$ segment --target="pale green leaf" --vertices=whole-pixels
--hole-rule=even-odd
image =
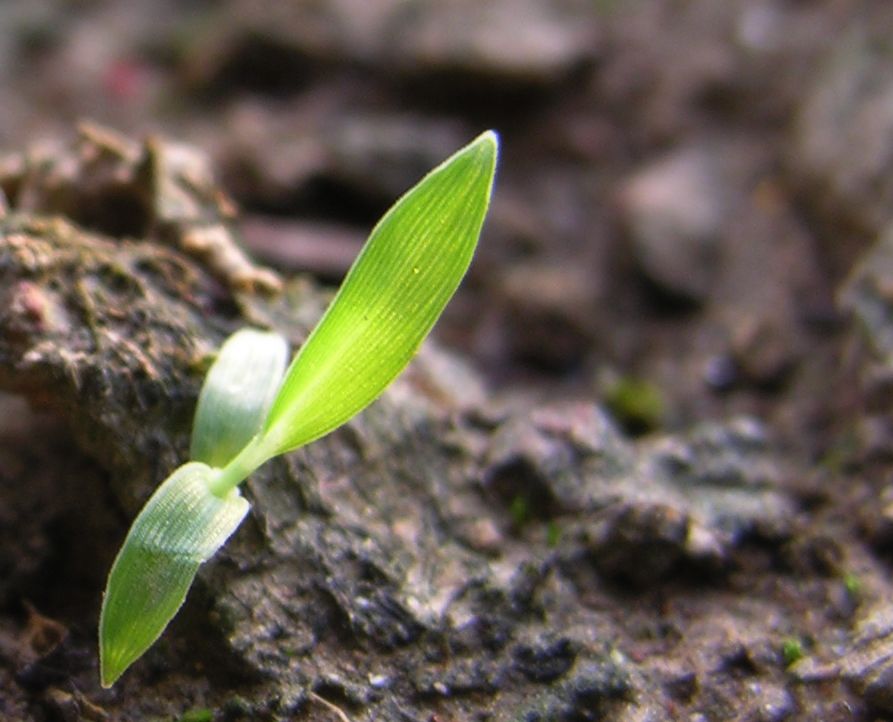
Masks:
[[[431,172],[397,202],[378,224],[345,279],[335,299],[290,366],[281,389],[271,408],[260,444],[268,457],[301,446],[336,428],[372,402],[406,366],[456,290],[472,258],[489,203],[498,149],[496,134],[488,131]]]
[[[288,346],[284,338],[276,333],[247,328],[236,332],[225,341],[207,375],[198,400],[191,440],[191,458],[214,467],[223,467],[259,432],[282,379],[288,356]]]
[[[159,487],[141,511],[131,528],[111,570],[103,600],[99,629],[101,684],[107,688],[156,641],[182,604],[200,564],[211,556],[237,528],[248,511],[249,503],[234,489],[222,498],[210,493],[207,481],[212,470],[205,464],[192,462],[180,467]]]

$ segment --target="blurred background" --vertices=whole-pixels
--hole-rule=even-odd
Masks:
[[[138,137],[152,132],[194,144],[209,155],[222,183],[241,208],[244,242],[257,258],[286,272],[307,271],[335,283],[381,212],[424,172],[487,127],[502,133],[503,153],[492,213],[470,275],[437,332],[442,341],[470,355],[496,388],[536,398],[599,396],[630,431],[639,432],[741,410],[766,417],[820,449],[833,412],[825,392],[839,360],[834,290],[856,256],[889,222],[893,186],[886,162],[893,118],[889,4],[828,0],[302,0],[264,3],[251,0],[38,0],[0,3],[0,147],[11,153],[72,139],[78,122],[89,120]],[[797,399],[796,413],[780,401]]]

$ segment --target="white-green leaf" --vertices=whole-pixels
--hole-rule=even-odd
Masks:
[[[211,493],[207,485],[211,469],[203,463],[191,462],[180,467],[159,487],[141,511],[130,530],[111,570],[103,600],[99,630],[101,682],[107,688],[156,641],[182,604],[200,564],[213,555],[239,525],[250,507],[235,488],[222,498]]]
[[[486,132],[430,173],[398,201],[377,225],[345,279],[335,299],[291,365],[268,416],[260,444],[268,457],[301,446],[336,428],[372,402],[406,366],[456,290],[472,258],[489,204],[499,143],[494,132]]]
[[[247,328],[236,332],[225,341],[207,375],[198,400],[191,440],[191,458],[214,467],[223,467],[237,454],[260,429],[282,379],[288,356],[288,345],[284,338],[276,333]]]

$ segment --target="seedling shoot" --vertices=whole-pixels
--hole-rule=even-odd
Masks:
[[[135,520],[113,564],[102,603],[99,627],[101,685],[109,687],[156,641],[181,606],[199,568],[234,533],[250,509],[238,486],[265,461],[318,439],[349,420],[378,397],[409,363],[456,290],[471,261],[489,205],[498,152],[498,137],[490,130],[446,160],[404,195],[378,222],[324,315],[286,370],[287,344],[277,333],[252,329],[239,330],[225,342],[206,377],[193,424],[189,461],[175,470],[155,491]]]

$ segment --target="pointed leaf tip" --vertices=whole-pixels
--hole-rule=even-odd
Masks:
[[[490,202],[499,145],[496,133],[488,130],[435,168],[401,198],[377,224],[325,314],[291,364],[264,425],[262,441],[268,457],[308,444],[344,423],[378,397],[409,362],[455,292],[472,259]]]
[[[479,136],[472,143],[472,147],[479,144],[486,147],[488,152],[493,154],[494,160],[498,155],[500,144],[500,140],[499,135],[496,131],[491,129],[486,131]]]

